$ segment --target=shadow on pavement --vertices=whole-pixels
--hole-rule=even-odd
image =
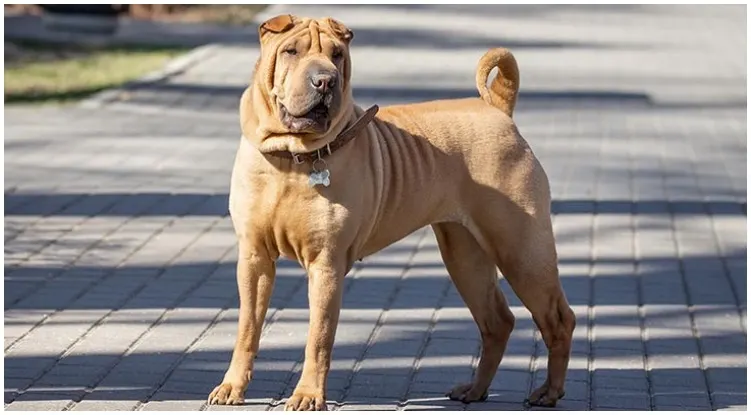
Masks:
[[[701,109],[711,110],[728,109],[745,109],[747,101],[685,102],[655,102],[647,95],[641,92],[590,90],[538,90],[522,89],[519,94],[517,110],[529,112],[571,107],[576,109],[609,107],[672,110]],[[130,105],[169,106],[181,99],[186,109],[217,111],[237,111],[239,100],[246,86],[238,86],[191,84],[176,82],[149,84],[135,84],[127,89],[130,94],[126,102]],[[473,88],[428,87],[424,88],[400,86],[396,87],[353,85],[353,95],[355,102],[362,105],[376,103],[383,105],[404,104],[435,100],[479,97],[477,90]],[[211,108],[207,108],[201,100],[192,100],[186,97],[213,95]]]
[[[234,335],[235,316],[220,318],[220,310],[237,308],[234,263],[191,263],[165,267],[122,267],[24,268],[24,275],[43,275],[76,290],[63,291],[54,302],[46,295],[42,304],[32,295],[15,304],[9,300],[15,279],[11,273],[6,278],[5,328],[12,327],[18,317],[23,321],[25,310],[65,308],[68,317],[60,321],[48,320],[46,327],[90,325],[85,313],[78,322],[74,313],[109,309],[128,314],[106,324],[112,329],[142,325],[152,310],[212,309],[211,313],[195,317],[170,317],[159,323],[162,330],[223,325],[223,329],[213,331],[190,351],[150,342],[148,333],[138,342],[161,351],[126,354],[93,352],[61,356],[33,355],[5,357],[6,402],[36,379],[35,386],[17,398],[43,401],[67,399],[126,401],[202,400],[221,379],[232,352],[228,348],[213,346],[212,338],[221,339]],[[471,366],[452,363],[477,351],[478,331],[470,318],[441,318],[432,331],[430,347],[423,355],[435,361],[413,373],[411,364],[401,363],[418,355],[427,335],[424,318],[401,317],[391,324],[398,327],[389,338],[376,340],[372,345],[346,342],[346,332],[364,324],[360,317],[348,318],[347,310],[380,310],[383,304],[368,306],[368,295],[395,292],[391,310],[434,308],[437,300],[432,295],[418,296],[398,293],[430,286],[451,286],[441,262],[416,263],[413,267],[425,270],[416,281],[382,278],[376,275],[396,265],[375,260],[364,263],[370,275],[348,281],[340,324],[340,339],[334,350],[334,366],[330,376],[329,397],[330,401],[389,405],[407,400],[412,405],[429,404],[431,408],[454,405],[440,400],[446,390],[471,378]],[[561,402],[561,408],[586,406],[580,398],[591,384],[609,390],[597,392],[613,399],[645,399],[642,389],[651,387],[656,399],[685,399],[684,407],[709,407],[707,381],[712,385],[711,398],[716,409],[745,404],[745,384],[737,383],[745,367],[709,367],[704,375],[699,368],[652,368],[649,373],[636,369],[594,368],[590,372],[576,366],[591,353],[597,358],[642,362],[645,351],[651,356],[666,356],[672,359],[697,355],[699,344],[695,338],[662,333],[643,344],[640,337],[599,338],[593,351],[587,338],[575,337],[572,347],[572,359],[581,361],[571,367],[566,385],[570,395]],[[300,373],[293,370],[303,355],[304,333],[301,329],[290,345],[262,343],[254,378],[246,397],[251,400],[270,403],[288,396]],[[307,300],[303,271],[295,262],[279,261],[277,281],[270,308],[288,310],[275,321],[307,327]],[[642,260],[646,272],[607,275],[608,285],[623,287],[622,295],[597,305],[634,305],[634,287],[640,280],[646,285],[675,277],[674,257]],[[532,377],[527,367],[512,363],[499,371],[488,403],[471,405],[471,409],[492,408],[499,405],[520,405]],[[703,355],[745,355],[747,342],[743,332],[719,330],[702,335]],[[524,361],[534,352],[531,327],[535,324],[527,315],[517,315],[516,329],[504,358],[506,362]],[[662,300],[645,293],[650,307],[650,324],[655,327],[671,327],[686,316],[685,301]],[[579,296],[591,282],[590,275],[566,273],[561,278],[573,306],[588,306],[586,296]],[[702,318],[718,318],[739,312],[736,304],[721,304],[699,298],[694,301]],[[604,311],[594,319],[597,326],[634,327],[634,315]],[[386,358],[390,364],[363,366],[352,379],[341,365],[360,357],[371,363]],[[717,261],[716,257],[691,256],[682,259],[699,269]],[[512,307],[521,306],[504,279],[500,283]],[[464,307],[453,289],[444,307]],[[562,258],[561,265],[588,263],[590,258]],[[598,258],[597,263],[605,266],[626,261],[622,258]],[[85,373],[94,380],[84,384],[73,373]],[[608,407],[606,402],[595,397],[594,407]],[[745,251],[728,253],[732,258],[745,258]],[[405,397],[402,382],[411,382],[411,390]],[[534,384],[541,384],[545,371],[537,373]],[[633,402],[634,408],[649,407],[650,403]],[[92,274],[99,282],[85,277]]]
[[[81,400],[134,401],[205,400],[211,390],[220,382],[229,361],[230,351],[212,352],[196,351],[186,355],[180,352],[164,352],[156,354],[131,354],[118,362],[121,356],[113,354],[89,354],[85,356],[67,356],[37,382],[34,389],[19,396],[18,400]],[[413,374],[409,365],[374,369],[363,368],[353,378],[349,378],[349,370],[331,369],[328,396],[329,403],[397,404],[405,401],[418,404],[427,400],[433,405],[452,404],[442,400],[445,393],[456,385],[471,380],[471,366],[443,364],[439,367],[419,369]],[[711,395],[707,394],[704,374],[697,368],[679,369],[652,369],[649,374],[656,400],[664,399],[683,403],[683,409],[709,408],[711,398],[717,410],[745,404],[745,385],[731,380],[744,378],[745,367],[709,368],[706,375],[715,387]],[[644,393],[649,385],[646,371],[634,369],[596,369],[590,372],[582,369],[569,369],[566,388],[574,399],[565,396],[560,403],[561,409],[586,405],[581,399],[591,380],[598,390],[593,407],[607,409],[611,400],[635,399],[628,407],[649,409],[650,405]],[[245,396],[249,400],[266,403],[287,398],[299,378],[299,372],[290,372],[302,354],[302,347],[295,350],[278,349],[262,350],[256,364],[257,370]],[[525,368],[499,369],[496,385],[503,384],[502,388],[491,386],[488,403],[471,404],[478,411],[498,402],[521,406],[532,376]],[[26,387],[28,380],[7,375],[26,367],[25,375],[43,371],[40,361],[50,363],[44,355],[6,359],[5,391]],[[398,340],[381,342],[367,351],[360,345],[334,347],[334,366],[338,356],[364,353],[367,359],[385,358],[372,350],[392,349],[388,359],[399,359],[401,346],[408,340],[420,341],[420,337],[406,337]],[[600,350],[606,354],[633,360],[643,358],[642,351]],[[76,372],[90,374],[102,382],[84,383],[69,375]],[[530,351],[509,349],[504,359],[528,358]],[[413,377],[429,381],[412,383],[411,391],[404,396],[405,385]],[[453,354],[442,354],[444,359],[472,354],[474,349]],[[738,352],[746,344],[728,343],[728,352]],[[544,375],[537,374],[534,385],[540,385]],[[179,364],[179,368],[166,377],[171,367]],[[411,350],[402,357],[414,357]],[[612,407],[624,408],[622,401]]]
[[[74,193],[37,194],[25,193],[8,193],[4,194],[5,215],[18,216],[156,216],[228,216],[228,194],[178,193]],[[552,200],[552,214],[577,214],[588,215],[596,213],[605,214],[671,214],[677,216],[703,214],[741,216],[747,216],[747,202],[715,200],[641,200],[636,202],[624,199],[600,200],[566,199],[568,200]]]

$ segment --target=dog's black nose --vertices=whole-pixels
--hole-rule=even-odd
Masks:
[[[331,73],[326,72],[322,72],[311,76],[311,83],[314,88],[319,92],[324,93],[336,86],[337,79],[336,75]]]

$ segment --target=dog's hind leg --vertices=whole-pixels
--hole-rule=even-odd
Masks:
[[[472,383],[458,386],[448,393],[449,399],[467,402],[487,399],[487,392],[503,356],[510,335],[513,329],[515,319],[502,292],[498,289],[496,264],[485,252],[472,235],[464,226],[454,223],[441,223],[432,225],[441,254],[450,276],[458,291],[471,313],[480,331],[482,343],[481,357]]]
[[[568,303],[559,279],[555,247],[553,233],[548,221],[534,217],[526,232],[517,235],[514,251],[503,256],[499,262],[499,267],[512,288],[521,301],[530,312],[541,333],[544,342],[548,350],[547,378],[543,385],[531,393],[526,403],[533,406],[553,407],[564,394],[564,384],[569,361],[573,332],[576,324],[575,316]]]

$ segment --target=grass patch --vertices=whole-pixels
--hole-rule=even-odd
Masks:
[[[195,5],[173,4],[130,4],[124,15],[133,18],[159,21],[178,22],[196,22],[226,25],[253,25],[257,23],[254,19],[255,15],[267,7],[267,4],[225,5]],[[42,13],[42,9],[37,5],[4,5],[6,11],[17,13],[38,15]]]
[[[4,91],[5,103],[63,103],[83,98],[104,89],[115,87],[144,75],[161,67],[172,58],[188,50],[183,48],[106,47],[102,48],[89,48],[58,45],[26,44],[6,43],[4,78]]]
[[[131,5],[131,15],[136,18],[142,18],[154,20],[181,22],[196,22],[235,26],[255,25],[254,16],[268,6],[264,4],[250,4],[248,5]]]
[[[190,49],[175,47],[101,47],[97,48],[54,44],[22,43],[5,41],[4,90],[5,103],[63,103],[84,98],[102,90],[120,86],[124,83],[138,78],[161,67],[172,58]],[[130,5],[128,16],[132,18],[177,23],[197,22],[224,25],[243,25],[256,24],[254,17],[267,5]],[[19,13],[40,14],[42,9],[34,5],[6,5],[5,9]]]

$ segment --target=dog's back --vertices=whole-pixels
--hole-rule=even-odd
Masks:
[[[476,72],[476,84],[480,97],[459,99],[440,100],[383,107],[377,118],[396,126],[410,134],[426,138],[446,152],[456,148],[464,153],[480,146],[489,151],[488,146],[504,151],[517,147],[527,147],[515,126],[512,118],[517,99],[519,87],[519,69],[513,54],[505,48],[490,49],[479,61]],[[494,68],[499,69],[497,74],[488,87],[488,77]],[[483,142],[488,139],[494,142]]]

